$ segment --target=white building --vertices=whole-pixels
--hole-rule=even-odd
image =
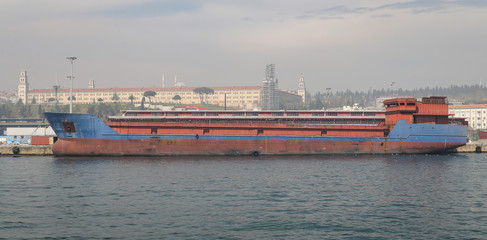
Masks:
[[[487,129],[487,104],[474,104],[470,105],[449,105],[449,113],[454,115],[454,117],[465,118],[471,128],[476,129]]]

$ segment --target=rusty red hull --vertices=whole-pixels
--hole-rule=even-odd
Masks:
[[[372,141],[323,141],[315,140],[311,141],[295,140],[232,140],[227,139],[223,140],[213,139],[59,139],[53,147],[53,153],[57,155],[78,155],[137,156],[208,155],[283,155],[306,154],[407,154],[443,152],[450,149],[463,145],[462,143],[448,143],[408,142],[394,141],[396,142]]]

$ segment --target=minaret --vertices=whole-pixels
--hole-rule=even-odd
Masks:
[[[297,93],[298,91],[298,96],[299,94],[302,98],[303,103],[306,103],[306,91],[304,77],[301,75],[299,79],[298,88]]]
[[[177,74],[175,74],[174,79],[174,85],[176,88],[177,84]]]
[[[20,78],[18,88],[18,98],[21,99],[23,104],[27,104],[29,87],[27,74],[26,70],[22,70],[20,76]]]

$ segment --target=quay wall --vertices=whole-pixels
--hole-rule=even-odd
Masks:
[[[473,142],[475,143],[469,143],[463,146],[457,148],[451,151],[451,152],[456,153],[487,153],[487,144],[486,144],[482,142],[477,143]]]
[[[4,145],[0,146],[0,156],[11,155],[52,155],[52,145]],[[18,149],[18,154],[15,154],[16,150],[15,147],[19,148]]]

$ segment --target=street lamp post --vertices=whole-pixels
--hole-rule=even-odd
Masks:
[[[67,57],[68,61],[69,59],[71,63],[71,75],[67,77],[70,78],[71,82],[70,91],[70,113],[72,113],[72,105],[73,97],[72,93],[73,89],[73,81],[74,77],[73,72],[73,63],[75,59],[76,61],[77,57]]]

